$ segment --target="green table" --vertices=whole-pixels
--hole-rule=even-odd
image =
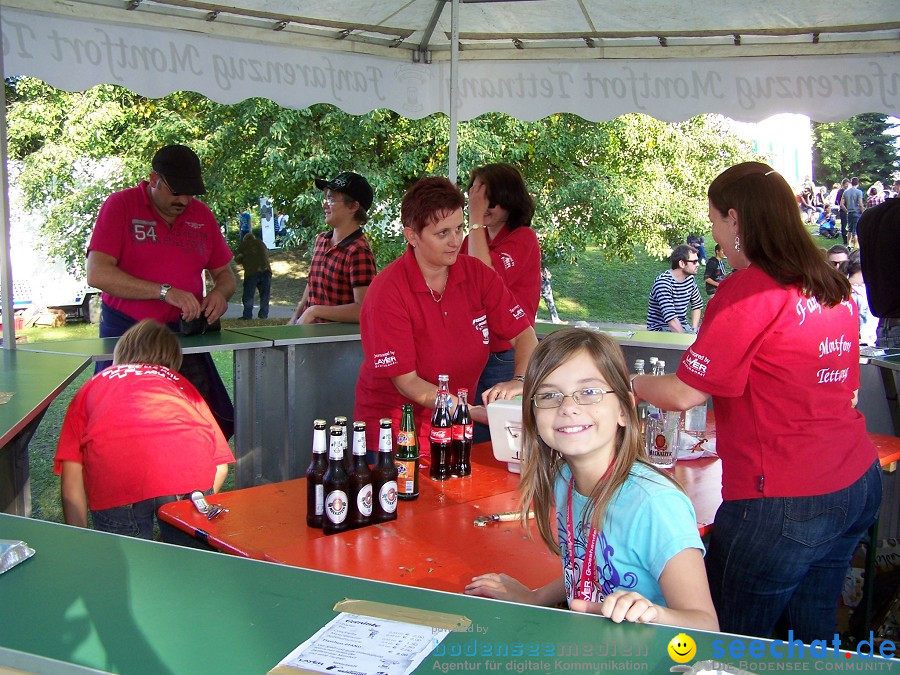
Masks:
[[[231,330],[224,330],[190,337],[177,336],[185,354],[260,348],[270,346],[271,342]],[[112,360],[115,346],[119,337],[103,338],[39,342],[24,345],[18,348],[23,351],[84,356],[94,361]]]
[[[114,672],[163,674],[168,673],[263,674],[334,616],[333,605],[347,597],[467,616],[472,622],[472,632],[450,634],[417,672],[477,671],[559,673],[567,670],[594,672],[621,663],[618,669],[667,674],[673,663],[667,652],[667,643],[681,631],[671,627],[612,623],[603,618],[369,581],[111,535],[0,514],[0,538],[26,540],[38,553],[0,577],[0,606],[4,607],[0,646]],[[712,659],[714,639],[726,650],[735,637],[687,630],[697,645],[697,659]],[[879,661],[879,672],[900,672],[900,661]],[[753,660],[771,670],[784,660],[766,656]],[[846,668],[847,659],[840,653],[827,661]]]
[[[29,475],[28,444],[46,409],[52,401],[89,363],[89,359],[82,356],[61,356],[26,352],[18,349],[8,350],[2,349],[0,353],[0,392],[13,393],[7,403],[0,405],[0,511],[30,516],[31,502]]]

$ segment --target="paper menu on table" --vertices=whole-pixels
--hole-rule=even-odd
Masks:
[[[376,675],[405,675],[412,672],[449,633],[446,629],[391,620],[364,615],[342,612],[278,663],[278,669],[285,667],[305,671],[357,675],[361,673]]]

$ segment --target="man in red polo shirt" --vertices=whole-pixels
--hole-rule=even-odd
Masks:
[[[361,228],[368,220],[367,212],[373,202],[373,190],[364,177],[352,172],[343,172],[332,180],[316,179],[316,186],[326,192],[323,204],[326,222],[332,229],[317,235],[307,285],[302,298],[288,324],[298,324],[332,322],[358,323],[363,299],[377,271],[372,250]]]
[[[118,337],[141,319],[154,319],[177,331],[179,319],[192,320],[204,314],[209,323],[215,322],[225,311],[237,285],[229,262],[233,256],[210,209],[193,196],[205,193],[199,157],[184,145],[167,145],[154,155],[148,179],[137,186],[111,194],[101,207],[88,248],[87,282],[103,291],[100,337]],[[233,405],[209,354],[185,355],[181,372],[198,390],[209,405],[227,438],[233,434]],[[204,269],[212,275],[215,286],[204,295]],[[97,373],[110,363],[98,362]]]

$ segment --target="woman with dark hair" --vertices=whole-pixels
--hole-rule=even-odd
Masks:
[[[535,206],[519,170],[510,164],[496,163],[476,168],[471,173],[468,189],[469,205],[469,232],[462,245],[461,252],[477,258],[497,272],[525,313],[532,326],[535,322],[541,289],[541,253],[538,239],[531,226]],[[479,380],[475,401],[480,402],[482,393],[498,383],[510,380],[515,374],[515,353],[510,342],[495,335],[491,338],[489,359]]]
[[[634,377],[631,385],[637,397],[669,410],[686,410],[712,397],[716,414],[718,455],[722,458],[723,502],[717,514],[705,562],[722,631],[770,638],[777,628],[807,642],[834,634],[837,604],[848,564],[857,544],[875,518],[881,499],[881,472],[875,448],[866,433],[865,420],[855,407],[859,378],[858,318],[848,279],[824,259],[803,225],[793,193],[784,178],[764,163],[746,162],[722,172],[707,190],[713,237],[723,248],[735,272],[722,281],[710,302],[696,341],[685,354],[675,375]]]
[[[515,375],[485,391],[484,403],[521,395],[526,365],[537,342],[530,317],[522,309],[495,272],[474,257],[458,255],[463,237],[463,193],[447,179],[434,177],[421,179],[405,194],[401,206],[401,219],[408,246],[406,253],[376,276],[366,296],[360,318],[364,357],[356,390],[354,419],[367,421],[369,448],[377,447],[378,419],[390,416],[398,429],[402,403],[412,403],[422,451],[427,454],[429,425],[440,373],[449,375],[452,392],[464,387],[473,392],[489,355],[491,336],[509,340],[515,349]]]

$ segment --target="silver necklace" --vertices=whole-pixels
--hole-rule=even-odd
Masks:
[[[441,303],[443,296],[446,292],[446,285],[448,281],[449,275],[449,269],[447,269],[447,279],[445,279],[445,288],[443,293],[436,294],[436,293],[426,281],[426,285],[430,293],[432,300],[436,303]]]

